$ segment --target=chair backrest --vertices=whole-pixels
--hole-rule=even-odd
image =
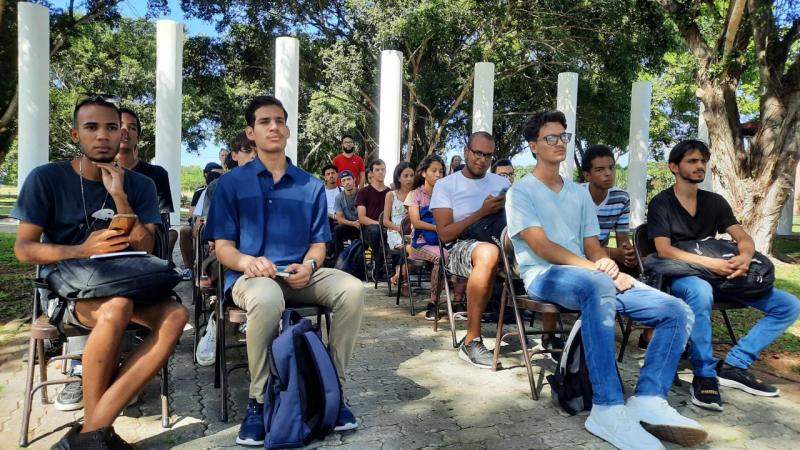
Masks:
[[[403,231],[403,235],[411,235],[412,233],[412,227],[411,225],[410,218],[407,214],[403,219],[401,223],[401,228]]]
[[[647,225],[646,222],[638,226],[633,233],[633,245],[636,259],[640,274],[644,274],[644,261],[648,255],[656,252],[654,241],[648,238],[647,233]]]
[[[515,258],[515,254],[513,244],[509,235],[507,227],[504,227],[501,236],[500,244],[501,256],[503,259],[505,273],[509,274],[511,279],[519,279],[520,277],[518,265]]]
[[[385,228],[384,225],[383,221],[384,217],[384,213],[382,211],[379,215],[377,221],[382,234],[383,233]]]

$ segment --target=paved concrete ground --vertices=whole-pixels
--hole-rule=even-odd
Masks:
[[[437,334],[421,316],[411,317],[405,304],[396,308],[393,298],[385,297],[385,287],[376,291],[369,285],[366,311],[357,350],[349,369],[344,391],[362,426],[356,431],[334,434],[311,447],[328,448],[403,449],[433,447],[466,449],[499,448],[611,448],[583,429],[584,416],[569,417],[552,405],[547,385],[539,402],[531,400],[524,368],[517,355],[509,354],[501,360],[508,369],[496,372],[474,368],[456,357],[446,325]],[[149,384],[139,402],[114,423],[119,434],[142,449],[178,448],[195,450],[232,447],[247,399],[247,372],[236,372],[232,380],[230,419],[226,424],[218,421],[219,391],[213,388],[213,367],[195,367],[191,355],[192,329],[187,329],[171,362],[171,429],[160,428],[157,379]],[[731,449],[742,448],[800,448],[800,387],[795,383],[769,378],[783,390],[780,399],[760,399],[737,391],[723,390],[726,402],[724,413],[713,413],[689,406],[686,380],[690,380],[689,372],[680,374],[684,384],[674,389],[669,402],[685,415],[698,419],[709,430],[710,440],[703,448]],[[18,438],[25,373],[21,358],[27,342],[20,338],[0,350],[0,449],[14,448]],[[30,435],[33,440],[30,448],[48,448],[66,432],[68,423],[79,418],[82,412],[64,413],[35,400]],[[620,370],[628,392],[632,392],[638,369],[637,351],[631,348]],[[535,370],[552,369],[552,364],[538,359]],[[494,336],[494,324],[485,324],[484,335]],[[181,287],[188,302],[188,286],[185,282]],[[493,348],[493,339],[487,339],[487,347]],[[57,389],[50,389],[52,399]]]

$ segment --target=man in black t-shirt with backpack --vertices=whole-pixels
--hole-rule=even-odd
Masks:
[[[779,390],[757,378],[749,369],[760,352],[777,338],[796,321],[800,312],[800,299],[789,293],[773,287],[764,297],[752,299],[727,297],[714,290],[709,282],[696,276],[684,276],[671,279],[671,294],[684,300],[694,312],[695,320],[690,337],[690,358],[693,366],[694,376],[690,392],[692,403],[703,408],[721,411],[723,407],[718,385],[736,388],[757,396],[778,396]],[[754,242],[738,222],[726,200],[718,194],[698,189],[705,176],[710,151],[702,141],[686,140],[676,145],[669,154],[669,167],[676,178],[676,183],[656,196],[649,204],[647,223],[648,236],[655,241],[655,246],[660,257],[680,260],[705,267],[716,274],[730,279],[746,275],[755,251]],[[724,360],[717,362],[713,355],[710,313],[715,300],[734,300],[762,311],[766,314],[728,353]],[[717,233],[728,233],[736,243],[739,254],[727,259],[713,258],[682,250],[676,245],[683,242],[714,238]]]
[[[41,265],[41,277],[56,272],[58,262],[131,249],[153,252],[155,225],[161,221],[154,183],[146,177],[113,164],[124,131],[120,127],[120,112],[117,106],[118,98],[104,95],[90,95],[75,105],[71,137],[83,154],[71,161],[46,164],[38,167],[26,178],[11,216],[20,220],[15,243],[15,254],[20,261]],[[57,449],[110,448],[132,448],[115,433],[111,425],[128,403],[164,365],[172,352],[188,319],[187,308],[167,298],[153,298],[150,305],[137,304],[129,297],[112,296],[103,298],[70,299],[62,320],[91,330],[82,355],[85,412],[83,423],[73,427],[53,448]],[[121,340],[130,321],[151,329],[151,334],[120,363]],[[130,233],[107,228],[115,213],[137,215]]]

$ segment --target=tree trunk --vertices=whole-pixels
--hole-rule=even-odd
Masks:
[[[784,97],[773,96],[762,109],[761,123],[765,125],[745,144],[738,121],[738,112],[735,105],[735,92],[728,86],[711,82],[700,83],[698,95],[704,103],[706,110],[704,116],[708,125],[711,148],[711,170],[718,182],[714,189],[728,200],[736,217],[754,240],[758,251],[773,255],[772,246],[782,208],[793,186],[800,145],[800,94],[790,93]]]
[[[410,163],[412,159],[414,148],[414,143],[416,119],[416,104],[409,94],[408,109],[408,125],[407,136],[406,151],[405,156],[403,160]]]

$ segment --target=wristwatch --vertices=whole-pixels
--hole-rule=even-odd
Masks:
[[[317,271],[318,265],[315,259],[310,259],[303,262],[305,263],[303,264],[310,263],[312,270],[312,274]]]

